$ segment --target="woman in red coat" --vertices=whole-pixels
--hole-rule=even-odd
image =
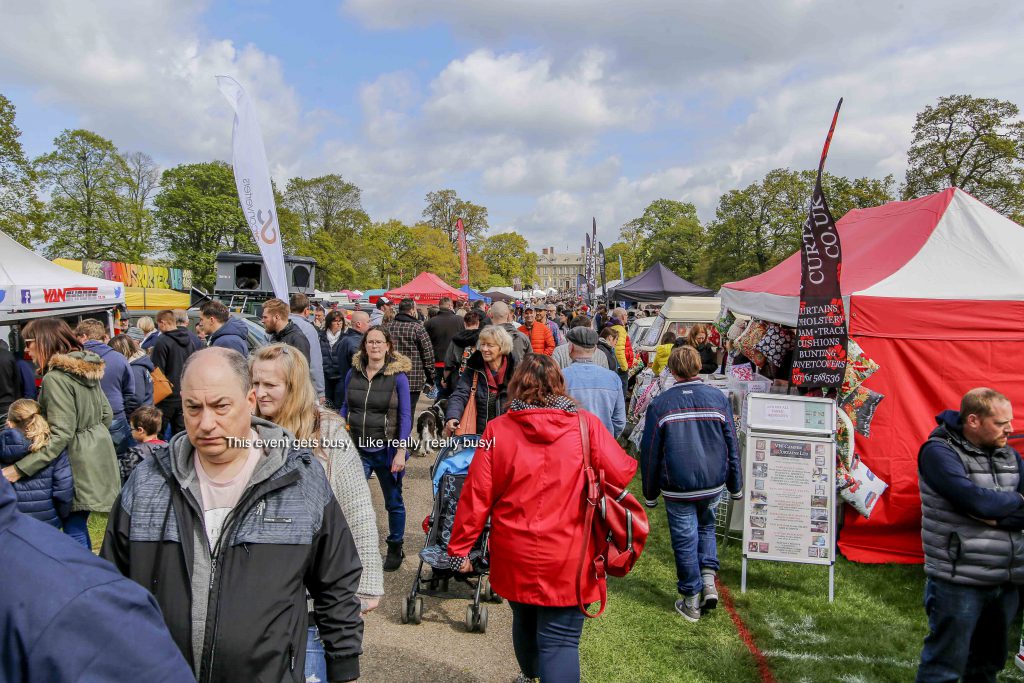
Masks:
[[[454,569],[470,571],[467,557],[490,515],[492,527],[490,542],[491,584],[495,592],[508,599],[513,611],[513,643],[517,659],[525,678],[558,683],[580,680],[579,643],[584,617],[577,606],[576,585],[585,511],[582,441],[579,413],[584,416],[589,432],[594,469],[605,469],[606,482],[623,487],[634,477],[636,462],[626,454],[596,416],[579,408],[566,393],[564,381],[557,363],[547,355],[526,354],[509,385],[510,411],[488,423],[481,440],[490,446],[477,448],[463,488],[448,549]],[[600,599],[598,581],[587,572],[581,592],[586,604]]]

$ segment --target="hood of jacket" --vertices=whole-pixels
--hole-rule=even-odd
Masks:
[[[112,353],[118,353],[110,346],[102,342],[94,340],[88,340],[83,344],[83,348],[87,351],[94,353],[106,361],[107,356]]]
[[[168,332],[161,333],[161,336],[169,339],[183,348],[188,347],[191,343],[191,336],[186,328],[176,328]]]
[[[19,429],[9,428],[0,432],[0,465],[7,466],[16,462],[29,453],[29,444],[24,434]]]
[[[579,414],[552,408],[531,408],[524,410],[510,410],[498,419],[514,421],[521,432],[526,443],[536,443],[549,444],[562,436],[569,431],[580,432]],[[581,463],[582,467],[582,453],[580,453]]]
[[[464,329],[456,333],[453,337],[451,342],[457,346],[463,348],[473,345],[476,345],[481,330],[479,328],[475,329]]]
[[[252,416],[249,424],[260,440],[274,444],[273,446],[264,446],[264,453],[252,475],[251,482],[259,482],[267,478],[282,467],[293,449],[288,446],[285,440],[293,439],[291,433],[281,427],[262,418]],[[167,459],[172,475],[183,488],[188,488],[196,478],[194,459],[194,445],[190,442],[187,432],[183,431],[173,436],[167,447]]]
[[[959,411],[953,410],[944,410],[936,416],[937,427],[931,432],[930,437],[953,440],[959,446],[965,450],[974,452],[985,453],[986,451],[968,441],[963,434],[963,427]]]
[[[247,341],[248,332],[248,328],[242,319],[235,317],[231,317],[216,331],[209,336],[211,341],[220,337],[227,336],[239,336],[243,341]]]
[[[155,367],[150,357],[145,352],[141,352],[141,355],[129,361],[130,365],[135,366],[140,366],[146,368],[151,373],[154,371]]]
[[[395,352],[390,360],[386,360],[383,370],[383,375],[395,375],[401,373],[410,373],[412,370],[412,362],[408,357],[401,353]],[[364,367],[364,359],[362,351],[358,351],[353,355],[352,362],[352,368],[361,372]]]
[[[64,354],[56,354],[48,360],[48,371],[59,370],[67,374],[86,386],[96,386],[103,377],[106,363],[95,353],[88,351],[75,351]]]

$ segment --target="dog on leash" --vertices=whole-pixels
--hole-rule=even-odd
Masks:
[[[445,413],[447,405],[447,399],[442,399],[420,413],[417,417],[415,427],[418,442],[415,452],[419,457],[425,457],[434,450],[433,444],[441,439],[445,421]]]

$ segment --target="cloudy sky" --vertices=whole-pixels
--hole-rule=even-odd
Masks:
[[[846,99],[829,160],[830,171],[847,175],[902,176],[915,113],[941,96],[962,93],[1010,100],[1024,107],[1024,1],[918,0],[514,0],[355,0],[303,2],[159,0],[105,1],[0,0],[5,35],[0,42],[0,91],[15,103],[27,153],[44,153],[62,128],[85,127],[112,139],[121,150],[150,152],[162,166],[230,157],[231,111],[215,86],[215,74],[231,74],[256,98],[274,178],[337,172],[359,185],[372,219],[418,220],[426,192],[445,187],[489,208],[492,231],[518,230],[536,247],[576,248],[594,215],[604,243],[615,241],[619,228],[657,197],[692,201],[707,220],[723,192],[752,183],[773,167],[814,167],[832,110],[840,95]]]

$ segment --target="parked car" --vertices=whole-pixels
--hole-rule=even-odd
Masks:
[[[253,315],[242,313],[231,312],[230,316],[242,319],[247,328],[247,341],[250,352],[269,343],[268,337],[262,325],[261,319]],[[159,310],[129,310],[129,317],[132,327],[136,326],[139,318],[148,316],[154,319]],[[195,331],[199,318],[199,312],[196,308],[187,310],[189,318],[189,328]]]
[[[664,332],[671,331],[678,336],[686,334],[691,326],[698,323],[710,324],[717,319],[721,309],[721,300],[716,297],[675,296],[667,299],[660,312],[647,329],[642,340],[634,343],[634,348],[639,351],[644,362],[649,363],[648,357],[653,361],[653,355]]]

